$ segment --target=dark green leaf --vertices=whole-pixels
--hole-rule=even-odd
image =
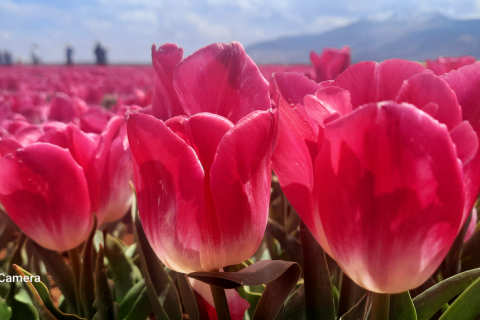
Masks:
[[[42,319],[47,320],[76,320],[83,319],[75,315],[66,314],[57,309],[54,304],[46,287],[42,282],[38,282],[34,281],[32,282],[28,281],[24,282],[28,287],[32,293],[33,297],[33,302],[39,313]],[[14,266],[15,269],[21,277],[31,277],[32,275],[20,267],[15,265]]]
[[[138,298],[129,314],[122,320],[145,320],[148,316],[150,313],[152,309],[149,297],[146,289],[145,287],[141,294]]]
[[[417,318],[416,311],[412,300],[408,291],[398,294],[394,294],[390,295],[390,303],[389,320],[416,320]]]
[[[72,270],[67,264],[64,259],[62,255],[55,251],[49,250],[42,247],[35,243],[32,243],[38,258],[44,263],[48,272],[52,277],[58,287],[64,296],[69,306],[75,308],[76,306],[76,295],[75,291],[74,278]]]
[[[290,259],[300,264],[302,263],[301,246],[300,241],[296,238],[287,233],[287,232],[283,227],[273,220],[269,219],[267,226],[267,231],[280,243],[281,247],[287,254]]]
[[[6,300],[5,300],[2,298],[0,298],[0,319],[4,320],[8,320],[11,318],[12,314],[12,309],[11,307],[7,305]]]
[[[18,292],[14,294],[12,292],[15,292],[15,283],[11,283],[12,287],[10,295],[7,299],[7,304],[11,307],[12,311],[12,316],[10,320],[25,320],[27,319],[38,320],[39,316],[37,311],[35,307],[33,306],[32,301],[26,290],[22,288],[18,290]]]
[[[433,286],[413,299],[414,306],[417,312],[417,316],[418,320],[429,320],[443,305],[462,292],[480,277],[480,269],[469,270],[449,278]]]
[[[177,273],[177,279],[182,299],[184,307],[191,320],[198,320],[202,319],[199,312],[202,312],[197,303],[194,292],[188,279],[186,274],[181,273]]]
[[[340,298],[339,302],[338,315],[340,316],[346,313],[362,299],[367,291],[359,286],[354,282],[345,274],[342,271],[341,280]]]
[[[305,300],[305,296],[304,285],[302,285],[288,298],[280,312],[277,317],[277,319],[282,320],[288,320],[293,319],[304,320],[306,319]]]
[[[480,222],[475,228],[473,235],[464,243],[461,255],[461,265],[462,271],[470,270],[480,268]]]
[[[95,287],[94,273],[92,261],[93,247],[93,239],[95,235],[97,227],[97,219],[94,214],[94,223],[89,236],[85,244],[84,248],[82,268],[81,272],[80,281],[80,294],[84,312],[87,319],[90,320],[92,319],[96,311],[94,307],[95,295],[94,287]]]
[[[370,302],[369,304],[370,297],[369,293],[366,293],[360,300],[357,304],[353,306],[350,310],[341,317],[340,320],[362,320],[367,319],[366,315]]]
[[[104,250],[102,245],[100,244],[96,263],[95,274],[95,298],[94,307],[98,310],[93,319],[96,320],[115,320],[114,309],[114,303],[112,294],[105,271],[104,258]]]
[[[478,320],[480,316],[480,277],[464,291],[450,306],[443,314],[440,318],[440,320],[456,320],[460,319],[465,320]]]
[[[132,308],[136,301],[142,293],[145,288],[145,281],[143,278],[142,280],[135,284],[129,291],[126,295],[120,306],[119,315],[119,319],[122,319],[126,317]]]
[[[461,263],[460,262],[460,254],[464,244],[464,238],[467,230],[470,223],[471,217],[471,212],[462,228],[458,234],[456,238],[442,264],[443,268],[443,274],[446,279],[460,272]]]
[[[248,313],[251,319],[253,316],[259,301],[262,295],[261,293],[253,292],[249,290],[250,286],[241,286],[236,289],[239,293],[241,297],[245,299],[250,305],[249,310],[248,308]]]
[[[137,212],[136,200],[135,197],[132,206],[132,216],[134,227],[135,238],[138,245],[138,249],[142,270],[142,274],[145,278],[147,290],[155,316],[159,320],[171,319],[172,320],[180,320],[183,318],[181,308],[180,299],[176,288],[172,280],[165,270],[162,264],[151,247],[147,239]]]
[[[109,234],[107,234],[105,242],[105,254],[109,262],[115,284],[115,301],[121,304],[121,303],[128,291],[132,288],[139,276],[138,271],[131,260],[126,256],[126,252],[121,243]]]
[[[303,260],[304,283],[305,289],[305,299],[307,319],[331,320],[335,320],[335,307],[331,281],[330,275],[324,251],[310,232],[303,222],[301,222],[300,231],[302,244],[301,248]]]
[[[301,271],[300,267],[297,263],[278,260],[272,261],[267,261],[263,260],[254,264],[237,272],[196,272],[188,274],[188,276],[211,285],[221,288],[228,289],[235,288],[244,285],[258,285],[268,283],[259,302],[254,314],[253,319],[274,319],[289,294],[295,286],[300,275]]]

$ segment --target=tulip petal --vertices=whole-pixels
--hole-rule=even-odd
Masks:
[[[480,92],[480,63],[477,63],[462,67],[457,70],[446,73],[443,77],[448,84],[456,94],[458,102],[462,109],[463,120],[469,121],[478,136],[480,133]],[[464,170],[466,186],[466,190],[465,217],[469,214],[480,192],[480,154],[478,151],[474,158],[465,166]]]
[[[299,105],[297,104],[303,105],[305,95],[313,94],[321,88],[315,81],[309,79],[304,75],[300,73],[290,72],[280,73],[282,72],[278,72],[274,74],[274,80],[278,93],[290,104]],[[276,102],[278,106],[278,102],[276,101]]]
[[[213,199],[216,207],[218,223],[222,236],[226,257],[225,265],[231,265],[239,263],[249,258],[254,254],[261,242],[264,234],[268,217],[271,176],[271,153],[272,143],[275,127],[274,115],[268,111],[256,111],[241,119],[237,125],[224,135],[218,147],[217,154],[211,168],[211,178],[210,182]]]
[[[204,173],[200,163],[193,149],[189,146],[161,121],[151,116],[142,114],[131,114],[128,119],[127,128],[129,143],[134,160],[135,182],[138,198],[139,214],[147,237],[154,250],[161,260],[170,268],[176,271],[186,273],[194,271],[203,270],[200,261],[200,254],[202,231],[198,222],[204,216]]]
[[[315,164],[315,180],[320,220],[333,257],[349,277],[367,290],[386,293],[399,293],[419,286],[433,273],[446,255],[458,232],[462,219],[465,192],[461,165],[457,158],[455,148],[446,127],[411,105],[385,102],[365,106],[338,120],[326,125],[324,143]]]
[[[451,130],[462,121],[462,112],[460,106],[457,101],[456,95],[453,91],[443,79],[430,73],[422,73],[414,76],[404,82],[397,96],[396,101],[399,102],[406,102],[412,104],[421,109],[423,109],[427,104],[432,103],[437,104],[438,108],[434,116],[438,121],[445,124]]]
[[[368,61],[357,63],[346,70],[333,81],[331,85],[350,91],[353,109],[370,102],[377,102],[389,100],[394,100],[404,81],[416,74],[431,71],[426,69],[418,63],[405,60],[395,59],[391,59],[379,63]]]
[[[263,77],[254,62],[247,54],[239,42],[232,42],[228,44],[212,44],[199,50],[179,63],[174,74],[173,82],[184,109],[189,116],[202,112],[208,112],[220,115],[235,123],[244,116],[255,110],[266,110],[270,107],[269,84]]]
[[[464,166],[470,162],[476,154],[478,150],[478,138],[476,133],[468,121],[463,121],[450,132],[451,137],[457,148],[457,156],[462,162]]]
[[[158,48],[157,50],[155,45],[152,46],[152,62],[157,76],[156,81],[154,95],[152,103],[152,114],[158,118],[164,121],[172,117],[185,114],[177,93],[173,85],[173,77],[175,68],[182,58],[183,54],[183,49],[178,47],[176,44],[166,43]]]
[[[351,60],[351,52],[350,47],[346,46],[340,49],[332,48],[325,48],[320,55],[316,53],[312,50],[310,53],[310,59],[312,63],[315,67],[316,73],[316,81],[320,82],[328,80],[333,80],[341,73],[350,66]]]
[[[9,154],[0,160],[0,200],[11,218],[26,234],[43,247],[53,250],[63,251],[71,249],[79,245],[88,237],[93,221],[90,212],[90,203],[87,184],[82,168],[77,164],[68,151],[53,145],[42,143],[37,143]]]

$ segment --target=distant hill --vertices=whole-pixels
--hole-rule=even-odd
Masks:
[[[309,53],[312,49],[319,52],[325,47],[335,47],[339,48],[348,44],[352,50],[352,58],[353,62],[368,60],[380,61],[392,58],[398,58],[419,61],[434,58],[440,55],[447,56],[471,55],[480,58],[480,20],[454,20],[440,14],[418,14],[408,15],[402,14],[392,15],[381,20],[377,19],[368,19],[360,20],[347,26],[339,28],[318,35],[302,35],[285,37],[252,45],[246,48],[247,53],[258,63],[303,63],[308,62]]]

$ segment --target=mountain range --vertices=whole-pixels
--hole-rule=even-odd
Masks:
[[[247,53],[251,56],[256,63],[305,63],[309,61],[309,55],[310,49],[320,53],[324,47],[334,47],[339,48],[348,44],[352,50],[352,62],[368,60],[379,61],[392,58],[398,58],[418,61],[422,61],[440,56],[450,56],[471,55],[480,58],[480,20],[456,20],[437,13],[430,14],[393,14],[381,19],[361,19],[349,25],[332,30],[324,33],[283,37],[278,39],[257,43],[246,48]]]

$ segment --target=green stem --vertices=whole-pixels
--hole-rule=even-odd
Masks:
[[[224,289],[216,287],[217,286],[210,285],[211,290],[213,297],[218,320],[230,320],[231,318],[227,300]]]
[[[81,263],[80,253],[79,246],[68,251],[69,256],[72,267],[74,277],[74,281],[76,298],[76,305],[77,311],[81,314],[83,314],[83,310],[80,305],[81,296],[80,293],[80,282],[81,268],[82,264]]]
[[[307,320],[335,320],[335,307],[329,270],[324,251],[303,222],[301,222],[300,231],[302,250],[305,295],[306,317]]]
[[[372,292],[372,299],[371,316],[371,320],[388,320],[389,318],[390,300],[390,295],[388,294],[384,294]]]

